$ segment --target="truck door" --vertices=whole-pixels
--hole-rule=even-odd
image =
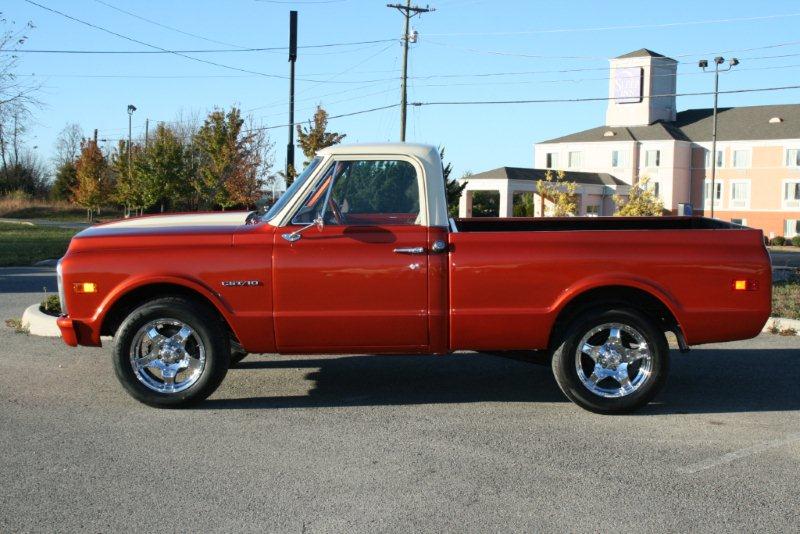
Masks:
[[[277,348],[282,352],[326,352],[367,351],[374,352],[425,351],[428,345],[427,254],[427,227],[420,225],[421,169],[414,161],[403,159],[370,159],[366,157],[334,160],[307,194],[289,224],[275,233],[273,255],[274,316]],[[298,234],[291,233],[321,218],[322,226],[315,225]]]

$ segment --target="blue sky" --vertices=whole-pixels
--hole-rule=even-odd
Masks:
[[[713,76],[700,74],[695,61],[719,54],[740,57],[741,65],[721,78],[721,89],[797,85],[800,78],[800,5],[795,1],[748,2],[536,1],[442,0],[430,2],[438,11],[412,20],[419,37],[410,54],[409,101],[442,101],[580,98],[607,97],[608,58],[645,47],[680,60],[678,92],[707,91],[713,86]],[[189,36],[129,16],[94,0],[36,0],[42,4],[113,31],[168,49],[206,49],[286,46],[289,9],[299,10],[299,45],[392,39],[396,41],[320,49],[301,49],[297,65],[297,120],[309,117],[318,102],[335,115],[399,102],[402,16],[379,0],[231,1],[102,1],[140,16],[208,39]],[[96,127],[102,139],[127,136],[127,104],[135,103],[134,135],[143,132],[145,117],[154,122],[236,103],[266,125],[286,124],[288,80],[243,73],[170,55],[68,55],[23,53],[17,73],[34,76],[43,83],[43,108],[37,111],[28,143],[49,159],[57,132],[68,122],[78,122],[88,134]],[[532,143],[598,125],[604,121],[605,102],[483,106],[444,106],[410,107],[407,140],[444,146],[458,176],[466,170],[478,172],[501,166],[532,166]],[[88,27],[20,0],[4,0],[0,11],[19,24],[34,21],[27,49],[144,50],[148,48]],[[331,129],[348,134],[347,142],[396,141],[399,136],[399,108],[332,120]],[[282,77],[289,73],[285,51],[196,54],[197,58]],[[720,96],[720,106],[800,102],[800,90]],[[276,146],[276,170],[283,167],[287,129],[270,130]],[[678,110],[711,105],[711,96],[679,97]]]

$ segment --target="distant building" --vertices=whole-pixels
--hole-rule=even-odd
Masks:
[[[542,217],[542,200],[536,193],[538,180],[545,179],[546,169],[538,169],[507,167],[499,168],[470,176],[466,179],[467,183],[460,200],[460,217],[470,217],[478,214],[472,212],[475,192],[482,192],[486,195],[497,197],[492,200],[492,206],[497,206],[496,213],[486,214],[503,217],[514,216],[514,206],[521,206],[524,195],[533,195],[533,216]],[[612,198],[614,194],[626,195],[630,185],[606,173],[566,171],[564,180],[576,183],[576,188],[578,215],[596,216],[613,215],[615,209]],[[545,199],[545,205],[550,204]]]
[[[715,217],[764,230],[766,235],[792,237],[800,234],[800,104],[718,108],[717,167],[715,191],[710,191],[712,119],[712,109],[693,109],[677,112],[675,96],[651,96],[656,95],[674,95],[677,91],[677,61],[646,49],[641,49],[610,60],[609,100],[604,125],[534,144],[534,166],[538,169],[561,169],[571,172],[589,172],[607,175],[631,185],[646,176],[667,210],[677,214],[679,204],[691,204],[695,214],[708,214],[713,197]]]
[[[648,95],[676,94],[676,61],[643,48],[611,60],[609,91],[611,98],[607,106],[606,125],[535,144],[534,150],[535,166],[608,173],[631,184],[646,175],[669,211],[676,213],[680,203],[692,204],[695,213],[708,213],[713,196],[715,217],[763,229],[767,235],[800,236],[800,104],[722,108],[718,109],[717,178],[713,195],[710,182],[712,119],[712,109],[693,109],[677,112],[675,96],[652,98]]]

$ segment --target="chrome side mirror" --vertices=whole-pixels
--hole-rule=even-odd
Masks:
[[[286,233],[282,234],[282,238],[291,243],[298,241],[301,237],[301,233],[302,233],[313,226],[316,226],[319,231],[323,230],[325,225],[323,215],[318,215],[312,222],[290,233]]]

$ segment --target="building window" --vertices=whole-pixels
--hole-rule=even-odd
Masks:
[[[731,191],[730,206],[732,208],[749,208],[750,200],[750,180],[741,180],[739,181],[732,181],[730,191]]]
[[[600,211],[599,209],[599,205],[590,205],[586,207],[586,216],[595,217],[599,216]]]
[[[714,207],[717,207],[721,205],[723,184],[719,181],[715,181]],[[706,181],[704,189],[704,203],[706,206],[710,206],[711,198],[711,181]]]
[[[783,182],[783,209],[792,208],[800,208],[800,180],[788,180]]]
[[[546,168],[551,169],[558,169],[558,153],[546,153]]]
[[[724,154],[722,150],[717,150],[716,168],[720,168],[723,167],[724,159]],[[705,168],[711,168],[711,151],[706,149],[705,154]]]
[[[660,198],[660,183],[656,181],[651,181],[653,182],[649,182],[649,187],[652,192],[655,196]]]
[[[613,168],[626,167],[628,164],[628,155],[627,151],[614,150],[611,155],[612,165]]]
[[[577,168],[581,166],[581,152],[577,151],[570,151],[568,157],[568,164],[570,168]]]
[[[645,156],[645,167],[660,167],[660,150],[647,150]]]
[[[787,152],[786,165],[790,167],[800,167],[800,149],[788,149]]]
[[[784,225],[784,237],[788,238],[792,238],[800,235],[800,219],[786,219]]]
[[[746,226],[747,224],[747,219],[741,218],[732,218],[730,222],[741,226]]]
[[[739,150],[734,150],[733,155],[733,166],[736,168],[746,168],[750,166],[750,151],[745,149]]]

